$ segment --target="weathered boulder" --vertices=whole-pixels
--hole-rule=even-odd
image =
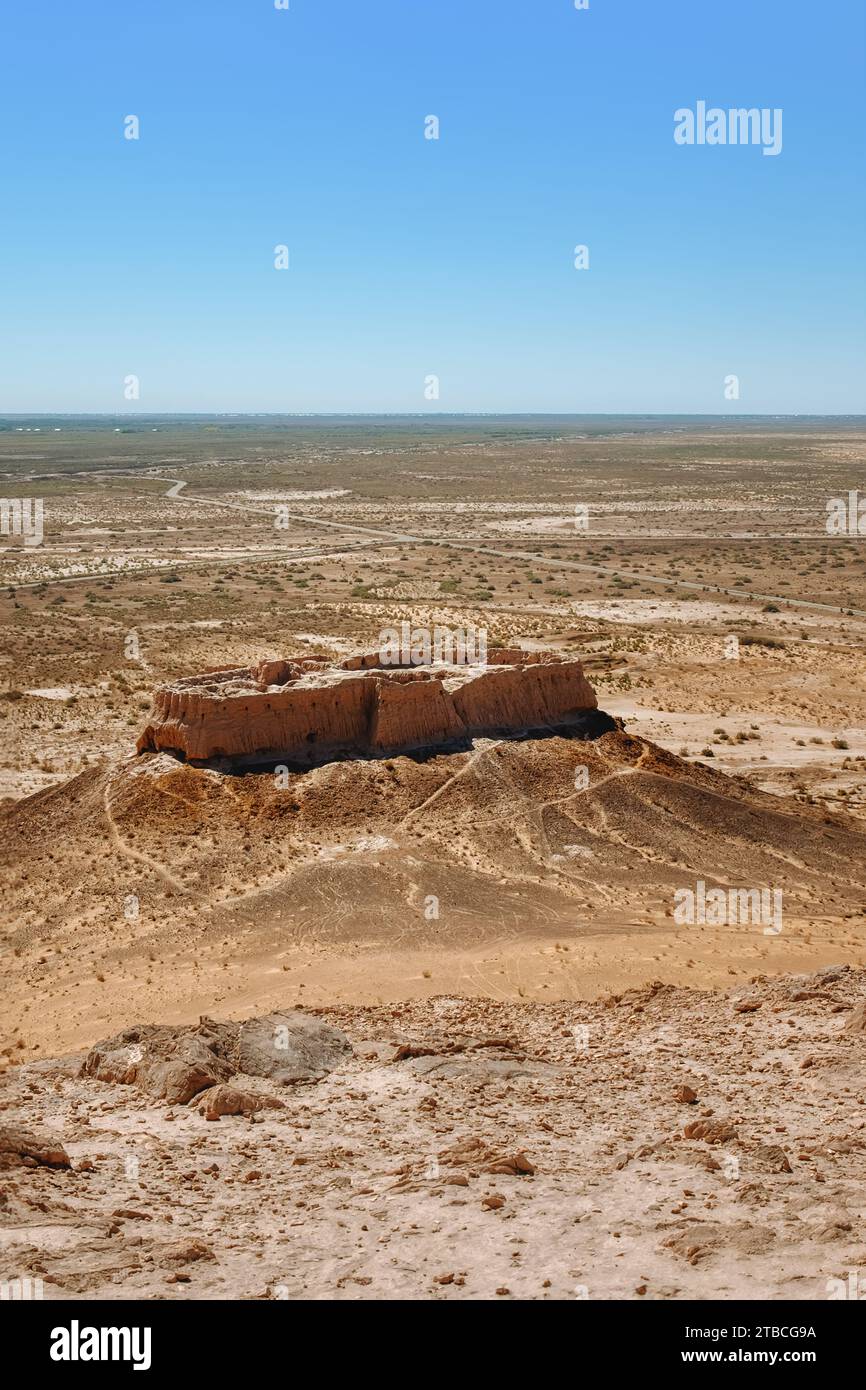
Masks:
[[[0,1129],[0,1168],[23,1166],[28,1167],[42,1166],[62,1168],[70,1168],[70,1160],[62,1144],[51,1136],[37,1134],[14,1125],[2,1125]]]
[[[475,736],[526,733],[580,726],[598,704],[579,661],[541,652],[526,653],[516,649],[496,649],[480,664],[386,665],[375,654],[352,657],[337,667],[315,658],[266,659],[246,668],[230,668],[184,679],[156,691],[151,720],[137,742],[138,751],[171,751],[195,762],[221,758],[242,762],[280,758],[306,765],[349,756],[368,757],[465,743]]]
[[[184,1265],[201,1261],[214,1261],[216,1257],[211,1247],[196,1237],[183,1237],[172,1241],[164,1242],[153,1251],[154,1262],[160,1266]]]
[[[737,1138],[737,1130],[735,1125],[722,1119],[701,1119],[687,1124],[683,1130],[683,1134],[686,1138],[703,1140],[710,1144],[718,1144],[731,1142]]]
[[[282,1085],[321,1079],[351,1055],[352,1049],[347,1037],[338,1029],[302,1012],[271,1013],[272,1014],[247,1021],[240,1026],[235,1056],[239,1072],[253,1076],[268,1077]]]
[[[783,1148],[776,1144],[765,1144],[761,1143],[754,1148],[748,1156],[748,1160],[752,1166],[764,1172],[773,1173],[791,1173],[793,1170],[788,1156]]]
[[[240,1088],[234,1085],[224,1083],[210,1087],[196,1096],[191,1103],[208,1121],[215,1121],[226,1115],[251,1115],[263,1109],[282,1109],[282,1102],[273,1096]]]
[[[104,1081],[134,1085],[154,1098],[173,1104],[185,1104],[206,1088],[229,1079],[234,1069],[223,1053],[233,1037],[219,1026],[205,1021],[195,1029],[156,1025],[134,1026],[94,1046],[83,1060],[82,1073]]]
[[[845,1025],[845,1031],[858,1033],[861,1032],[866,1032],[866,1001],[863,1001],[855,1007],[846,1020]]]

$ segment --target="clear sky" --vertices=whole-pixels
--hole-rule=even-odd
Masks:
[[[851,413],[864,411],[864,8],[860,0],[595,0],[578,12],[572,0],[292,0],[286,12],[269,0],[24,0],[2,7],[0,102],[0,411],[586,411]],[[720,107],[782,108],[783,148],[776,157],[755,146],[676,145],[673,112],[701,101]],[[277,244],[289,246],[290,269],[273,269]],[[140,400],[124,399],[124,379],[140,378]],[[589,270],[573,268],[577,244],[589,247]],[[140,119],[140,139],[123,138],[128,114]],[[424,139],[426,116],[439,117],[440,139]],[[424,399],[429,375],[440,380],[439,401]],[[724,398],[728,375],[739,377],[739,400]]]

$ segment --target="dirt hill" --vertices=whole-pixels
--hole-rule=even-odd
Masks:
[[[0,815],[6,905],[11,919],[2,962],[11,1054],[78,1044],[144,1017],[183,1021],[215,1007],[234,1012],[301,1002],[359,1001],[450,991],[508,998],[585,997],[654,977],[687,983],[697,963],[707,983],[723,984],[759,969],[799,969],[839,960],[861,962],[866,838],[862,823],[755,791],[744,782],[682,760],[620,730],[588,742],[565,738],[477,741],[471,752],[332,763],[305,772],[228,774],[182,764],[168,754],[146,755],[100,769],[6,807]],[[685,925],[675,919],[677,894],[699,885],[780,891],[784,906],[780,933],[756,921]]]

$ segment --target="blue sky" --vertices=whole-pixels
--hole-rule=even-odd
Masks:
[[[444,411],[863,412],[864,392],[864,13],[860,0],[660,0],[594,0],[581,12],[569,0],[293,0],[287,13],[266,0],[43,1],[6,7],[0,34],[5,67],[0,96],[1,411]],[[677,146],[673,112],[701,100],[720,107],[783,108],[783,152],[774,158],[751,146]],[[573,247],[589,245],[590,270],[573,269]],[[274,246],[290,247],[290,270],[274,270]],[[140,378],[140,400],[124,400],[124,378]],[[140,140],[124,140],[123,120],[140,118]],[[424,118],[440,119],[440,140],[424,140]],[[424,399],[425,377],[440,380],[439,401]],[[724,381],[739,376],[739,400],[725,400]]]

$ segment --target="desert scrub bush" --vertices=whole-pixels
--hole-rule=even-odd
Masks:
[[[784,641],[774,638],[751,635],[744,635],[739,638],[740,646],[754,646],[777,650],[784,650],[786,645]]]

